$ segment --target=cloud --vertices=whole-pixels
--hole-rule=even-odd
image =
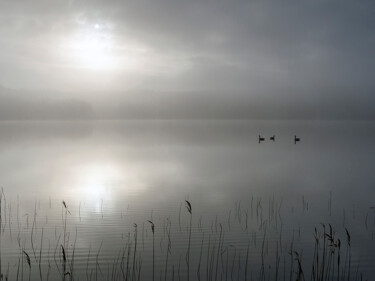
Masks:
[[[374,89],[372,74],[375,69],[375,59],[372,53],[375,46],[375,21],[373,16],[375,7],[370,1],[242,1],[176,1],[168,0],[146,1],[1,1],[0,6],[0,63],[1,83],[10,86],[20,85],[36,89],[42,85],[48,72],[50,76],[48,87],[68,90],[113,89],[145,88],[160,90],[239,90],[251,92],[270,89],[289,88],[294,91],[313,93],[315,89],[347,88],[365,90]],[[101,25],[109,38],[114,42],[111,52],[118,60],[119,67],[113,70],[93,71],[84,65],[77,67],[77,61],[72,61],[71,50],[62,48],[68,39],[96,25]],[[78,75],[83,79],[75,79]]]

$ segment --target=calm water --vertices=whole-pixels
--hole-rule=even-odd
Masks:
[[[2,207],[1,268],[11,279],[28,280],[30,273],[33,280],[55,280],[63,271],[62,245],[67,258],[66,281],[73,275],[75,280],[123,280],[128,266],[128,280],[152,280],[153,242],[150,220],[155,224],[155,279],[186,280],[189,266],[190,280],[244,280],[245,275],[248,280],[289,279],[292,265],[292,274],[297,274],[297,262],[291,263],[290,250],[298,252],[301,257],[306,279],[310,279],[314,249],[314,228],[322,232],[324,225],[331,224],[342,245],[347,244],[346,227],[351,235],[350,259],[346,258],[347,247],[342,246],[341,266],[350,264],[352,281],[361,271],[367,279],[375,275],[375,211],[371,207],[375,206],[375,122],[289,121],[121,121],[115,122],[0,122],[0,184],[3,188]],[[192,204],[191,246],[188,250],[190,218],[185,199]],[[266,142],[258,143],[258,134],[266,137]],[[294,134],[301,138],[301,142],[294,144]],[[30,257],[31,268],[29,268],[24,250]],[[270,135],[276,135],[275,142],[269,140]],[[63,207],[62,200],[66,202],[69,212]],[[340,270],[340,274],[350,275],[348,271]]]

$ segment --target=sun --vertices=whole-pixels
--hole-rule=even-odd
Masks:
[[[90,74],[94,73],[95,77],[99,79],[111,79],[112,74],[124,74],[133,77],[138,74],[152,76],[159,74],[164,75],[175,75],[187,69],[188,65],[178,56],[170,58],[154,48],[150,45],[145,43],[139,38],[135,38],[123,30],[119,30],[115,24],[102,22],[94,22],[89,23],[85,20],[75,22],[75,27],[60,36],[58,52],[56,52],[58,61],[62,67],[75,70],[83,71]]]
[[[115,45],[110,32],[106,27],[96,23],[73,34],[66,45],[66,53],[68,54],[69,58],[73,60],[73,65],[79,68],[86,68],[96,70],[103,70],[114,69],[116,66],[116,61],[114,53],[114,49]]]

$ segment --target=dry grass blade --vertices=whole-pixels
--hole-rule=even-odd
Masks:
[[[29,266],[30,269],[31,267],[31,263],[30,256],[24,251],[22,252],[25,254],[26,260]]]
[[[66,257],[65,250],[63,246],[64,245],[61,245],[63,260],[65,263],[66,261]]]
[[[347,242],[350,247],[351,237],[347,229],[345,228],[346,233],[347,237]]]
[[[62,203],[64,207],[69,214],[71,214],[69,210],[68,211],[68,207],[65,201],[63,199]]]
[[[191,214],[192,212],[192,207],[189,201],[185,200],[186,204],[186,207],[189,213]]]
[[[148,221],[151,225],[152,233],[154,233],[154,223],[152,221],[148,220]]]

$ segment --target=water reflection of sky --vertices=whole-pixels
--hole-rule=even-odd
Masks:
[[[1,184],[16,194],[31,191],[53,196],[83,197],[90,201],[111,200],[123,195],[137,194],[141,197],[150,197],[161,204],[169,200],[189,196],[206,202],[228,200],[232,201],[247,195],[250,189],[253,193],[293,196],[299,197],[303,195],[316,198],[333,191],[340,202],[366,199],[371,197],[375,178],[372,173],[374,144],[373,123],[327,122],[214,122],[193,122],[151,121],[153,122],[75,123],[70,127],[69,123],[1,123],[0,128],[0,166]],[[267,142],[260,144],[256,141],[258,134],[266,136],[277,134],[276,142]],[[301,143],[294,145],[292,138],[297,133],[302,139]]]
[[[0,123],[0,182],[10,200],[18,195],[22,198],[21,214],[27,213],[31,214],[36,201],[46,202],[51,198],[55,205],[65,199],[71,211],[77,213],[79,208],[82,233],[88,236],[82,242],[87,246],[91,240],[101,241],[99,235],[107,236],[121,231],[116,228],[123,224],[123,219],[131,229],[134,221],[145,221],[153,216],[175,216],[186,198],[193,203],[194,213],[210,217],[218,215],[225,218],[235,202],[248,206],[255,204],[261,198],[265,214],[270,201],[282,202],[283,223],[287,226],[305,225],[304,231],[307,241],[311,234],[310,229],[324,221],[341,227],[345,225],[359,238],[369,239],[375,225],[370,224],[370,232],[364,232],[364,216],[373,205],[375,177],[373,173],[375,141],[374,124],[370,122],[302,122],[262,121],[256,122],[234,121],[179,121],[163,121],[133,122],[67,123]],[[258,133],[267,137],[276,134],[276,142],[257,143]],[[370,248],[358,247],[358,252],[368,257],[372,256]],[[106,228],[101,228],[96,219],[106,215]],[[61,213],[49,214],[49,220],[58,220]],[[301,142],[295,145],[293,141],[294,134],[301,136]],[[302,211],[303,200],[309,204],[309,212]],[[328,215],[328,202],[332,200],[332,216]],[[373,214],[369,212],[369,221],[375,219]]]

